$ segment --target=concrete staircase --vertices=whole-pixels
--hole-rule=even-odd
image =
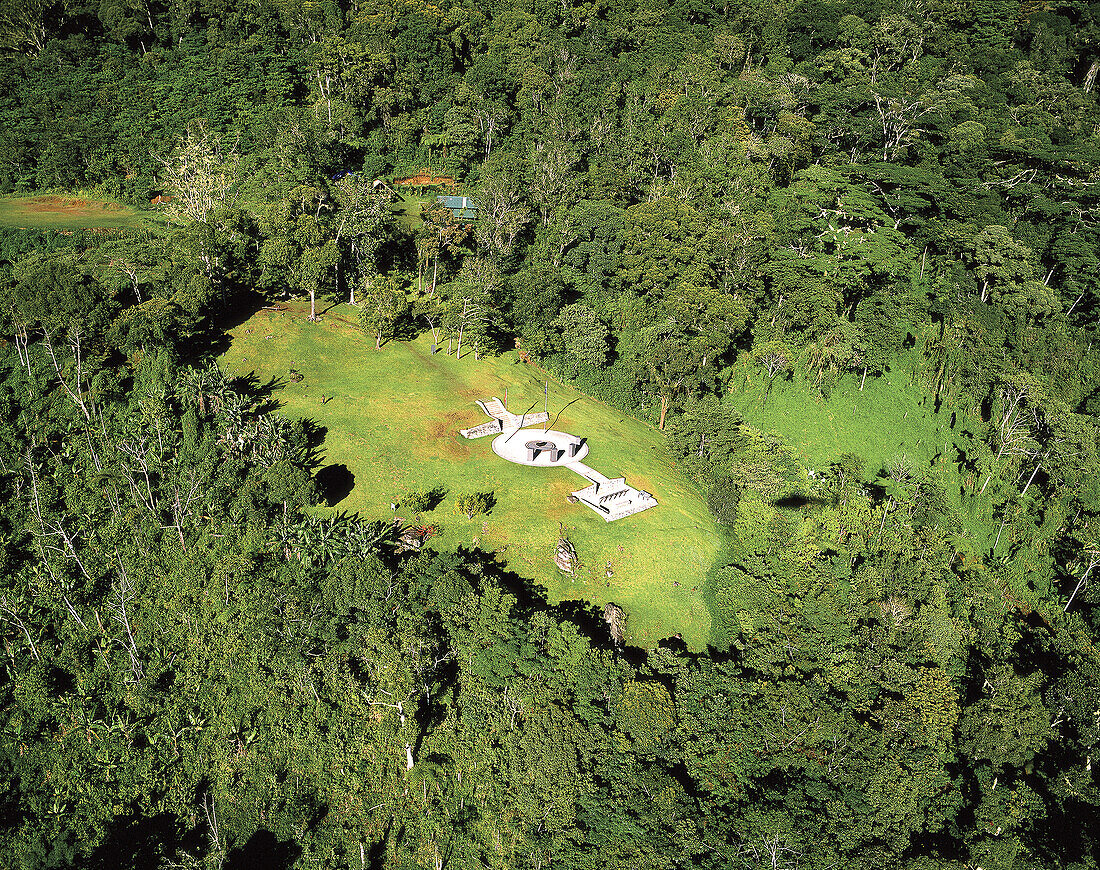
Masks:
[[[477,403],[487,415],[495,419],[504,420],[511,416],[505,407],[503,402],[497,397],[493,397],[486,401],[477,400]]]

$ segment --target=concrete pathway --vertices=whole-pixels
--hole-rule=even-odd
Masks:
[[[652,494],[630,487],[623,478],[609,478],[582,462],[589,452],[588,441],[564,432],[537,428],[537,424],[549,421],[547,412],[519,415],[509,412],[498,397],[476,402],[490,418],[492,422],[460,431],[467,439],[495,435],[491,445],[493,452],[501,458],[520,465],[539,467],[566,467],[586,480],[588,485],[571,495],[571,500],[581,502],[609,522],[645,510],[658,504]]]
[[[566,463],[569,468],[592,483],[597,483],[602,484],[610,482],[611,479],[582,462],[578,461]]]
[[[509,415],[500,399],[496,397],[493,397],[486,401],[477,400],[477,403],[488,416],[498,419],[506,419]]]
[[[467,439],[473,439],[501,433],[499,432],[511,433],[523,427],[547,422],[550,415],[546,412],[538,412],[518,415],[508,411],[501,400],[497,396],[487,400],[475,400],[477,405],[491,418],[490,422],[459,431]]]

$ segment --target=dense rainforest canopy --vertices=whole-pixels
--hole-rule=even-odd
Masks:
[[[1100,271],[1100,3],[987,0],[643,0],[441,0],[7,0],[0,8],[0,192],[98,196],[145,207],[160,196],[162,223],[112,232],[0,229],[0,664],[0,864],[11,867],[852,868],[1096,868],[1098,855],[1100,479],[1097,321]],[[704,585],[713,633],[705,651],[669,639],[651,651],[617,647],[593,608],[544,601],[491,554],[476,549],[398,554],[388,521],[315,510],[321,431],[280,415],[269,385],[227,376],[216,364],[227,316],[284,295],[355,300],[376,343],[430,325],[487,354],[514,349],[591,394],[660,427],[671,455],[691,474],[729,536]],[[811,468],[797,445],[749,423],[729,404],[736,383],[764,384],[760,405],[795,387],[826,402],[839,387],[902,381],[923,392],[944,437],[925,461],[901,452],[881,464],[854,450]],[[441,207],[402,213],[391,184],[424,169],[453,177],[478,205],[468,224]]]

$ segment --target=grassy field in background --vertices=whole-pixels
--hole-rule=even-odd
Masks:
[[[789,381],[777,379],[765,402],[767,375],[759,368],[747,363],[737,366],[728,385],[727,400],[754,428],[777,435],[802,456],[811,468],[824,466],[849,451],[866,459],[865,475],[870,480],[893,459],[904,454],[914,465],[928,465],[956,435],[950,428],[952,409],[943,407],[935,414],[933,399],[913,377],[908,357],[901,357],[893,371],[880,378],[868,377],[861,392],[859,376],[845,376],[826,399],[812,384],[796,376]]]
[[[820,468],[838,459],[844,453],[853,453],[865,459],[864,480],[874,482],[894,459],[904,457],[912,470],[927,468],[942,487],[966,533],[981,547],[991,545],[996,532],[990,499],[973,498],[977,483],[972,477],[965,481],[957,462],[960,454],[972,452],[974,443],[981,440],[983,424],[964,411],[944,403],[937,413],[934,400],[914,375],[915,350],[898,358],[891,372],[879,378],[868,378],[861,392],[859,376],[845,376],[826,399],[812,384],[798,377],[785,381],[777,380],[765,403],[766,374],[747,363],[735,368],[727,389],[727,400],[754,428],[777,435],[801,457],[809,468]]]
[[[457,431],[488,419],[473,401],[499,395],[514,412],[543,408],[545,372],[519,361],[513,353],[479,360],[430,353],[430,337],[385,345],[380,352],[356,324],[357,310],[342,304],[328,311],[319,324],[307,322],[308,305],[294,302],[281,312],[261,311],[231,331],[232,344],[220,363],[227,373],[287,382],[275,394],[285,415],[311,418],[326,429],[323,465],[345,465],[355,477],[350,494],[331,510],[360,511],[367,519],[391,515],[390,505],[409,492],[443,486],[449,493],[440,506],[422,518],[441,527],[438,549],[472,544],[493,552],[512,570],[544,587],[550,600],[584,599],[600,605],[612,600],[626,609],[631,644],[646,647],[678,632],[693,649],[706,645],[711,620],[698,588],[719,550],[721,536],[699,492],[671,463],[657,430],[558,383],[549,383],[549,409],[552,415],[572,401],[554,427],[589,439],[590,451],[585,463],[611,477],[624,475],[630,484],[653,493],[660,506],[610,524],[583,506],[567,504],[566,495],[587,483],[568,468],[538,469],[509,464],[492,453],[489,438],[467,441]],[[560,574],[551,560],[561,529],[574,543],[583,566],[576,580]],[[492,490],[497,504],[490,514],[469,519],[453,510],[456,495]],[[292,367],[304,376],[299,383],[286,380]]]
[[[72,230],[91,229],[141,229],[158,225],[158,220],[155,214],[138,211],[132,207],[113,202],[78,196],[39,195],[35,196],[12,196],[0,197],[0,226],[36,229]]]
[[[434,200],[436,194],[420,196],[408,191],[398,191],[397,197],[390,206],[390,210],[398,223],[411,233],[415,233],[423,223],[421,215],[425,206]]]

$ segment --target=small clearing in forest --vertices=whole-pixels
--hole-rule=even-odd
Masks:
[[[156,213],[145,213],[126,205],[105,200],[76,196],[45,195],[32,197],[18,196],[0,197],[0,226],[15,227],[31,229],[80,230],[140,229],[149,227],[160,221]]]
[[[358,511],[369,519],[396,516],[441,528],[430,544],[440,550],[473,545],[494,553],[507,569],[530,581],[552,602],[580,598],[601,606],[613,600],[627,611],[627,644],[648,647],[678,632],[693,649],[703,648],[709,636],[710,616],[699,589],[719,550],[721,534],[696,487],[672,464],[658,430],[550,380],[548,407],[552,415],[565,408],[556,424],[590,440],[591,460],[655,495],[661,506],[611,524],[566,498],[576,487],[576,475],[567,468],[529,468],[500,461],[486,440],[468,441],[458,431],[486,420],[474,399],[507,394],[510,407],[543,409],[546,372],[519,360],[514,353],[479,359],[430,352],[431,335],[409,342],[391,342],[375,351],[373,338],[354,325],[355,310],[339,304],[318,323],[308,323],[308,303],[292,302],[282,311],[261,310],[231,331],[232,345],[220,362],[225,372],[280,384],[276,394],[285,415],[309,418],[326,429],[322,466],[343,465],[353,478],[351,489],[338,503],[318,511]],[[436,488],[448,491],[440,506],[418,517],[406,516],[400,504],[407,494]],[[456,496],[491,491],[496,501],[490,513],[469,518],[455,511]],[[574,578],[562,574],[554,564],[555,547],[563,533],[574,543],[581,565]],[[288,379],[291,368],[301,374],[301,381]]]

